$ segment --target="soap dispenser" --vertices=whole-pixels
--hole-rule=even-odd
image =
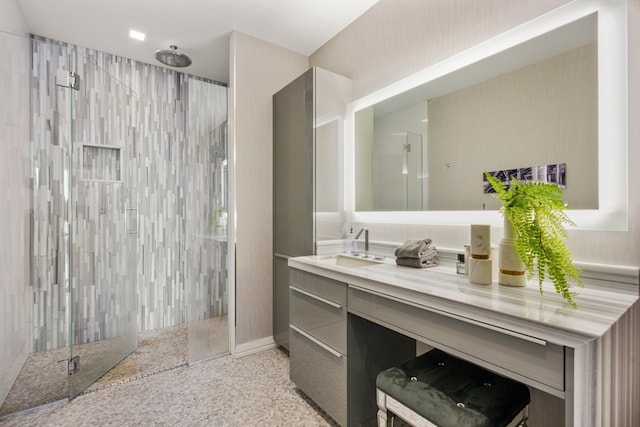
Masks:
[[[457,255],[456,270],[457,274],[461,274],[466,275],[467,271],[465,261],[465,254],[459,253]]]
[[[345,244],[345,251],[347,254],[351,254],[355,251],[357,251],[356,241],[354,232],[353,227],[354,226],[351,226],[348,234],[346,243]]]

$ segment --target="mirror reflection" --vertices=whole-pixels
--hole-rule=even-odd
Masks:
[[[355,151],[356,211],[489,210],[499,209],[499,203],[490,195],[483,192],[483,171],[500,171],[561,164],[566,164],[566,180],[565,197],[570,209],[598,209],[598,94],[597,19],[593,14],[551,32],[383,101],[355,112]]]

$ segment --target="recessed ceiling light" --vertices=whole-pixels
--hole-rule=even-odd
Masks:
[[[130,30],[129,33],[129,37],[142,41],[144,41],[146,37],[146,34],[135,30]]]

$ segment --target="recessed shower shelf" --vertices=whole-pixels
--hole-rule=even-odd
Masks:
[[[82,180],[86,181],[110,183],[116,183],[121,182],[122,173],[121,156],[121,147],[106,145],[82,144]]]

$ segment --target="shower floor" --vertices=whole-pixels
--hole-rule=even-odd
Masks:
[[[87,388],[84,393],[88,393],[109,387],[116,384],[134,380],[187,365],[191,354],[191,360],[203,359],[222,355],[228,353],[227,320],[226,316],[166,328],[139,333],[136,350]],[[69,347],[29,354],[20,373],[0,409],[0,416],[20,411],[52,402],[68,398],[69,394],[68,378],[59,367],[59,361],[69,358]],[[83,369],[82,361],[83,356],[89,359],[91,353],[108,351],[109,341],[105,340],[76,346],[74,353],[80,355],[80,369]]]

